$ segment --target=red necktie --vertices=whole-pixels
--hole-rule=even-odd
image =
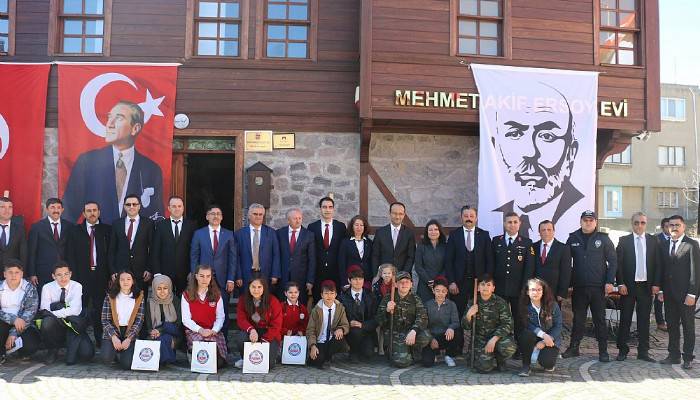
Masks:
[[[94,226],[90,226],[90,266],[92,270],[96,266],[96,262],[94,254],[95,244],[95,226],[93,225]]]
[[[543,248],[541,256],[541,262],[544,266],[546,260],[547,254],[547,245],[545,242],[543,245]]]
[[[324,249],[328,249],[330,245],[330,241],[329,224],[325,224],[324,238],[323,241]]]
[[[53,237],[55,241],[58,241],[59,239],[59,234],[57,229],[58,223],[52,223],[53,227]]]
[[[296,243],[296,230],[292,230],[292,235],[290,241],[290,253],[294,251]]]
[[[128,238],[130,249],[131,247],[133,231],[133,230],[135,219],[131,218],[130,220],[130,224],[127,233],[127,240]]]
[[[214,230],[213,233],[213,252],[216,253],[218,248],[219,243],[218,239],[217,230]]]

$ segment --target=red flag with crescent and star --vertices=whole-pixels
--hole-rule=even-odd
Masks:
[[[178,64],[58,63],[59,87],[58,102],[59,152],[59,193],[64,203],[64,217],[72,221],[79,221],[85,202],[95,201],[100,205],[101,219],[106,224],[124,216],[123,203],[128,194],[137,196],[141,205],[141,216],[155,219],[163,217],[170,188],[173,128]]]
[[[0,195],[8,195],[13,202],[13,215],[23,215],[25,227],[39,219],[42,211],[41,198],[43,163],[43,154],[47,92],[50,64],[23,64],[1,63],[0,68],[0,87],[3,91],[0,101]]]

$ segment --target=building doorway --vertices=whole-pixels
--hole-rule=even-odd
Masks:
[[[235,173],[235,158],[234,154],[191,153],[186,155],[186,215],[200,226],[206,226],[206,208],[211,204],[217,204],[222,208],[223,216],[222,226],[228,229],[234,230],[234,195]]]

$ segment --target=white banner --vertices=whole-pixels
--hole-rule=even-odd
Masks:
[[[159,371],[160,349],[160,342],[153,340],[136,340],[135,345],[131,368],[132,370],[155,371]]]
[[[479,226],[489,231],[492,237],[503,233],[503,214],[513,211],[521,215],[521,234],[529,236],[533,241],[539,240],[538,225],[543,219],[555,222],[556,238],[565,242],[569,234],[580,227],[580,214],[586,210],[594,210],[595,188],[598,72],[591,72],[470,64],[479,91],[480,129],[480,154],[478,172]]]

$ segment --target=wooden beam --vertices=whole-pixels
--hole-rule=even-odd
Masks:
[[[644,46],[644,55],[646,70],[646,108],[645,112],[646,126],[646,130],[656,132],[661,131],[660,104],[660,61],[659,38],[659,4],[658,0],[645,0],[643,5],[644,27],[642,31]]]
[[[393,203],[398,201],[391,191],[370,163],[368,161],[367,165],[368,169],[368,175],[372,180],[380,191],[388,203]],[[415,225],[410,218],[407,211],[403,223],[411,229],[415,229]]]

